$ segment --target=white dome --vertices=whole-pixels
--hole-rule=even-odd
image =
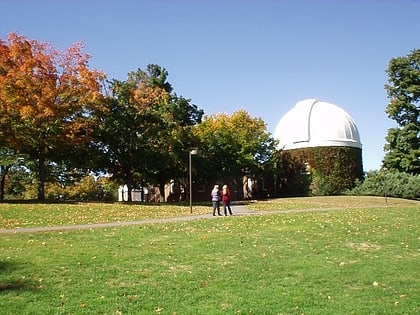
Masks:
[[[349,114],[339,107],[330,103],[314,99],[307,99],[299,102],[281,118],[276,127],[273,137],[279,141],[278,148],[286,150],[301,148],[325,146],[347,146],[361,148],[362,146],[358,130],[355,123]]]

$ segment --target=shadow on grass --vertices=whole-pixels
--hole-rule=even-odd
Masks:
[[[24,278],[12,279],[4,279],[3,274],[7,274],[12,273],[13,270],[19,268],[19,263],[15,263],[10,261],[4,261],[0,260],[0,294],[6,292],[18,290],[24,290],[35,291],[39,290],[39,286],[38,286],[37,282],[31,279]]]

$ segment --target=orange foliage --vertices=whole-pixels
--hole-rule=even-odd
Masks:
[[[88,119],[75,119],[75,117],[83,117],[82,113],[94,111],[102,105],[100,101],[102,97],[100,89],[100,83],[105,77],[104,72],[88,69],[89,55],[82,52],[83,47],[81,43],[74,44],[65,53],[53,48],[50,44],[28,39],[11,32],[8,37],[8,42],[0,40],[0,114],[3,120],[8,119],[10,125],[17,127],[3,132],[8,133],[9,146],[18,146],[19,141],[21,147],[29,144],[28,137],[39,138],[40,134],[48,134],[48,137],[66,137],[77,139],[71,135],[83,128],[88,130],[82,125],[88,123]],[[49,138],[45,141],[53,140]]]
[[[150,86],[144,82],[140,82],[137,86],[136,90],[134,92],[134,96],[135,104],[139,110],[146,110],[153,105],[160,104],[167,104],[169,100],[169,93],[160,87],[154,86]]]

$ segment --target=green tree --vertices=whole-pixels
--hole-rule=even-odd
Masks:
[[[154,136],[158,131],[156,117],[154,117],[151,111],[152,103],[160,102],[152,98],[146,103],[138,104],[134,96],[136,89],[140,88],[141,80],[137,74],[133,72],[128,75],[128,81],[113,80],[111,84],[111,94],[106,103],[108,107],[107,112],[103,113],[98,131],[98,140],[97,147],[103,158],[102,165],[106,171],[112,175],[112,179],[121,184],[126,184],[128,188],[129,201],[131,201],[131,192],[134,185],[138,185],[145,181],[147,177],[146,170],[146,164],[149,157],[149,147],[153,147],[152,140]],[[162,91],[155,92],[150,90],[150,95],[155,94]],[[162,97],[167,94],[166,91]]]
[[[240,110],[235,112],[230,116],[224,113],[220,113],[208,116],[195,128],[194,132],[200,140],[200,158],[201,156],[200,174],[196,175],[207,181],[223,180],[228,181],[233,179],[237,181],[238,188],[242,186],[242,177],[247,176],[253,178],[258,178],[263,174],[264,167],[271,157],[275,149],[275,141],[267,131],[265,123],[259,118],[253,118],[244,110]]]
[[[204,112],[195,105],[191,104],[190,100],[172,93],[170,100],[167,106],[167,110],[169,114],[166,119],[167,120],[166,129],[163,133],[165,137],[161,138],[162,144],[160,147],[164,150],[157,152],[157,159],[152,160],[154,172],[153,180],[159,187],[162,197],[164,194],[164,187],[170,180],[175,179],[186,178],[187,170],[187,156],[192,147],[197,146],[198,140],[193,136],[192,127],[200,123]]]
[[[45,200],[45,183],[47,176],[47,165],[66,156],[70,157],[69,152],[75,152],[84,148],[91,140],[92,131],[95,124],[95,113],[102,105],[101,82],[104,78],[104,74],[99,71],[89,69],[88,65],[89,55],[82,52],[82,43],[76,43],[64,52],[54,49],[51,45],[11,33],[8,37],[8,41],[0,40],[0,118],[1,122],[0,133],[5,140],[5,146],[19,154],[27,154],[35,163],[38,176],[38,200]]]
[[[149,184],[158,184],[160,188],[162,197],[164,193],[164,184],[185,171],[185,158],[180,157],[187,152],[191,142],[190,126],[201,120],[202,112],[188,100],[172,93],[172,87],[167,81],[167,71],[163,68],[156,65],[148,65],[146,72],[140,69],[134,72],[130,72],[126,81],[112,80],[111,85],[111,94],[108,100],[108,110],[101,119],[98,148],[102,154],[105,168],[116,180],[128,186],[128,200],[131,201],[131,194],[132,188]]]
[[[387,143],[384,147],[386,154],[383,162],[383,166],[389,169],[414,174],[420,174],[420,71],[420,49],[416,49],[406,56],[391,59],[387,72],[389,84],[385,86],[390,102],[386,109],[388,117],[396,121],[397,127],[389,129],[386,139]]]

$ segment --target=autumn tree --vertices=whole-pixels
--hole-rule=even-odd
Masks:
[[[204,178],[208,181],[222,180],[227,181],[232,179],[237,180],[237,184],[241,186],[242,182],[238,180],[244,176],[258,178],[263,172],[264,166],[270,159],[275,150],[274,140],[266,130],[266,126],[262,119],[252,117],[244,110],[239,110],[230,115],[223,113],[214,114],[205,118],[194,130],[197,136],[200,140],[200,150],[201,164],[199,167],[200,173],[195,176]],[[200,160],[196,159],[198,164]]]
[[[72,157],[68,152],[76,152],[83,149],[90,140],[94,125],[95,113],[102,105],[101,82],[104,78],[104,74],[99,71],[89,69],[88,62],[90,56],[82,51],[83,47],[81,43],[76,43],[63,52],[54,48],[50,44],[28,39],[15,33],[11,33],[6,41],[0,40],[0,103],[1,135],[5,140],[5,145],[16,153],[27,154],[36,164],[38,176],[38,200],[43,201],[45,197],[44,187],[47,174],[47,165],[60,159]]]
[[[146,71],[139,70],[129,73],[126,81],[112,80],[110,89],[112,93],[108,99],[108,111],[101,119],[98,148],[104,157],[105,169],[117,180],[128,186],[128,200],[131,201],[131,192],[133,187],[143,186],[147,184],[158,184],[161,190],[161,195],[164,196],[164,184],[170,179],[178,176],[185,168],[179,157],[183,152],[188,152],[186,148],[191,137],[187,127],[200,121],[202,113],[195,105],[190,104],[189,100],[172,93],[172,87],[167,81],[168,72],[158,65],[148,65]]]
[[[391,59],[387,72],[389,84],[385,86],[390,102],[385,110],[389,117],[397,123],[397,127],[389,129],[386,138],[387,143],[384,148],[386,153],[383,163],[383,166],[389,169],[414,174],[420,174],[420,49],[416,49],[406,56]]]

